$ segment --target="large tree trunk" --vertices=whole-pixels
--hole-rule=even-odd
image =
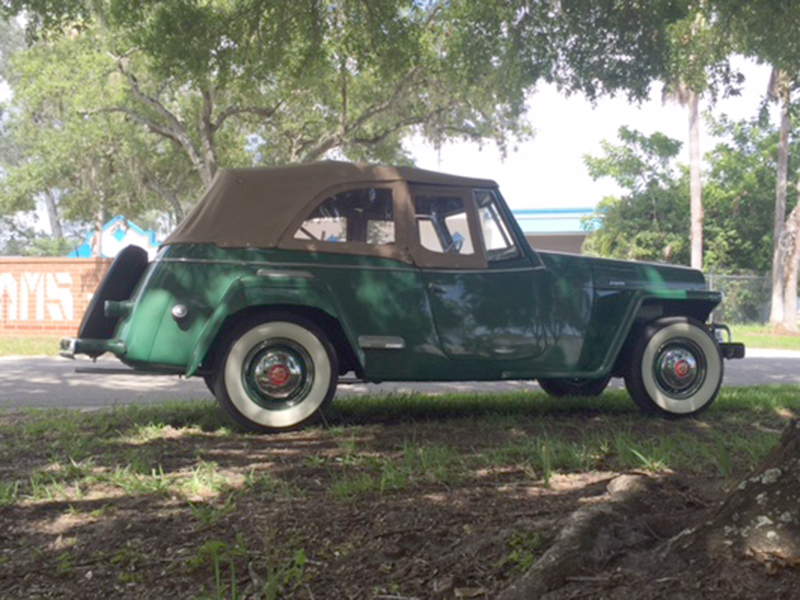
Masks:
[[[58,215],[57,206],[55,196],[51,189],[44,192],[44,200],[52,236],[56,239],[63,239],[63,230]]]
[[[700,552],[719,558],[751,557],[762,563],[771,571],[786,566],[800,565],[800,466],[800,421],[793,421],[783,434],[779,444],[758,468],[742,481],[708,520],[696,528],[684,532],[672,540],[668,547],[669,551],[685,555]]]
[[[216,128],[212,121],[212,116],[214,105],[211,92],[204,90],[202,95],[203,97],[203,109],[200,121],[200,127],[203,162],[203,178],[206,188],[210,187],[218,168],[217,156],[215,144],[215,136]]]
[[[797,318],[798,300],[797,296],[798,280],[798,272],[800,268],[800,198],[798,203],[795,207],[787,220],[784,236],[785,244],[785,276],[783,281],[784,293],[784,310],[783,327],[790,332],[798,332]],[[800,180],[797,187],[800,196]]]
[[[773,70],[771,85],[773,95],[778,97],[781,107],[781,117],[779,138],[775,210],[774,215],[773,250],[772,271],[771,275],[772,283],[771,305],[769,323],[774,326],[783,321],[784,316],[783,267],[784,263],[781,243],[786,213],[787,186],[788,176],[788,141],[790,126],[790,89],[783,81],[786,77],[784,72]]]
[[[800,567],[800,421],[794,420],[785,430],[778,445],[759,466],[746,477],[702,523],[684,531],[652,549],[649,557],[639,553],[637,561],[657,570],[659,565],[702,565],[703,574],[720,573],[725,563],[734,569],[741,569],[741,561],[755,560],[765,566],[767,574],[774,574],[782,567]],[[585,504],[569,518],[549,549],[536,561],[528,571],[498,596],[498,600],[526,600],[540,597],[547,592],[561,587],[570,579],[577,579],[587,567],[590,575],[593,569],[621,571],[608,561],[609,557],[637,544],[635,529],[627,532],[622,525],[642,516],[650,505],[644,500],[658,491],[645,477],[626,475],[613,480],[608,487],[608,501]],[[690,584],[696,595],[674,595],[681,598],[703,596],[703,581],[699,580]],[[649,589],[646,598],[673,596],[653,595]],[[587,578],[611,583],[611,578]],[[610,592],[607,597],[621,597]],[[601,593],[591,597],[606,597]]]
[[[104,207],[101,205],[95,216],[95,233],[91,243],[91,256],[94,258],[102,258],[103,254],[102,242],[103,228],[106,219]]]
[[[704,213],[702,199],[701,164],[699,137],[699,94],[693,90],[688,90],[688,95],[690,147],[690,202],[691,224],[690,234],[691,240],[691,267],[698,269],[703,269],[703,239]]]

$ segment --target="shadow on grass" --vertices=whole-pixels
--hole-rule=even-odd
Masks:
[[[540,489],[543,495],[561,495],[545,485],[551,472],[579,478],[593,471],[645,470],[664,474],[686,469],[695,476],[732,479],[761,458],[787,421],[800,413],[800,385],[724,390],[717,404],[700,419],[669,421],[642,416],[624,392],[610,391],[595,399],[578,398],[554,399],[541,393],[410,395],[340,398],[333,404],[327,425],[272,435],[248,435],[234,430],[214,402],[186,402],[116,408],[91,412],[52,410],[0,415],[0,507],[0,545],[15,549],[5,568],[22,589],[21,567],[31,572],[62,571],[64,589],[77,591],[90,568],[110,590],[144,567],[157,574],[190,557],[174,563],[175,550],[191,538],[194,553],[212,535],[233,547],[235,531],[243,531],[257,544],[252,521],[242,521],[229,505],[252,506],[252,516],[268,521],[267,512],[282,524],[303,523],[296,515],[314,514],[321,503],[338,506],[347,518],[360,497],[381,502],[362,502],[351,512],[360,515],[364,505],[376,506],[376,522],[385,517],[380,503],[392,501],[393,481],[399,481],[398,507],[411,497],[418,507],[443,492],[463,486],[468,499],[477,487],[511,512],[521,506],[514,490]],[[197,590],[196,575],[188,571],[174,572],[183,590]],[[332,493],[337,484],[347,484],[353,491],[344,500]],[[82,541],[73,548],[62,545],[71,537]],[[363,494],[356,489],[361,483],[369,484]]]

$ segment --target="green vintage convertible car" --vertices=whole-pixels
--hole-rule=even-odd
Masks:
[[[556,396],[601,394],[612,377],[623,377],[631,396],[644,411],[666,415],[694,415],[708,408],[718,394],[723,376],[723,358],[742,358],[745,347],[731,342],[724,326],[706,324],[721,295],[708,290],[702,273],[687,268],[539,252],[529,246],[493,181],[453,176],[412,168],[322,162],[284,167],[221,170],[202,200],[166,240],[152,263],[141,249],[129,247],[115,259],[84,317],[77,339],[61,340],[62,355],[95,357],[109,351],[137,371],[203,377],[230,418],[247,429],[265,431],[296,427],[319,417],[332,399],[341,375],[352,372],[365,381],[538,380],[544,390]]]

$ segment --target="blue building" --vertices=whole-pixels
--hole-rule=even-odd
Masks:
[[[145,249],[151,259],[155,256],[159,246],[155,232],[142,229],[122,216],[116,216],[103,226],[100,241],[101,256],[105,258],[113,258],[124,248],[129,245],[136,245]],[[95,231],[86,234],[84,243],[68,255],[69,258],[90,258],[93,254],[92,249],[97,243]]]
[[[577,254],[581,254],[583,244],[588,234],[600,224],[596,220],[590,220],[594,212],[594,208],[563,208],[561,209],[523,209],[511,210],[514,216],[532,247],[536,249]]]
[[[536,249],[577,254],[581,254],[583,242],[590,231],[600,224],[596,221],[589,221],[595,209],[589,208],[565,208],[563,209],[523,209],[511,210],[514,216],[532,247]],[[106,223],[102,229],[101,248],[103,257],[114,257],[122,249],[130,244],[138,245],[146,250],[152,259],[160,246],[155,232],[142,229],[135,224],[121,216],[117,216]],[[95,243],[95,232],[86,233],[84,243],[67,256],[73,258],[87,258],[92,256],[92,249]]]

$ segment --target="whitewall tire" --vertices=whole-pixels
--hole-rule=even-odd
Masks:
[[[272,431],[290,429],[310,422],[319,417],[334,395],[338,379],[338,366],[336,352],[324,332],[312,323],[288,315],[278,319],[244,324],[231,338],[224,357],[214,371],[214,391],[223,409],[237,423],[250,431]]]
[[[674,417],[695,415],[707,409],[717,397],[723,377],[723,359],[717,342],[701,323],[693,319],[681,317],[661,319],[647,326],[635,346],[631,358],[630,369],[625,379],[627,388],[634,401],[644,412]]]

